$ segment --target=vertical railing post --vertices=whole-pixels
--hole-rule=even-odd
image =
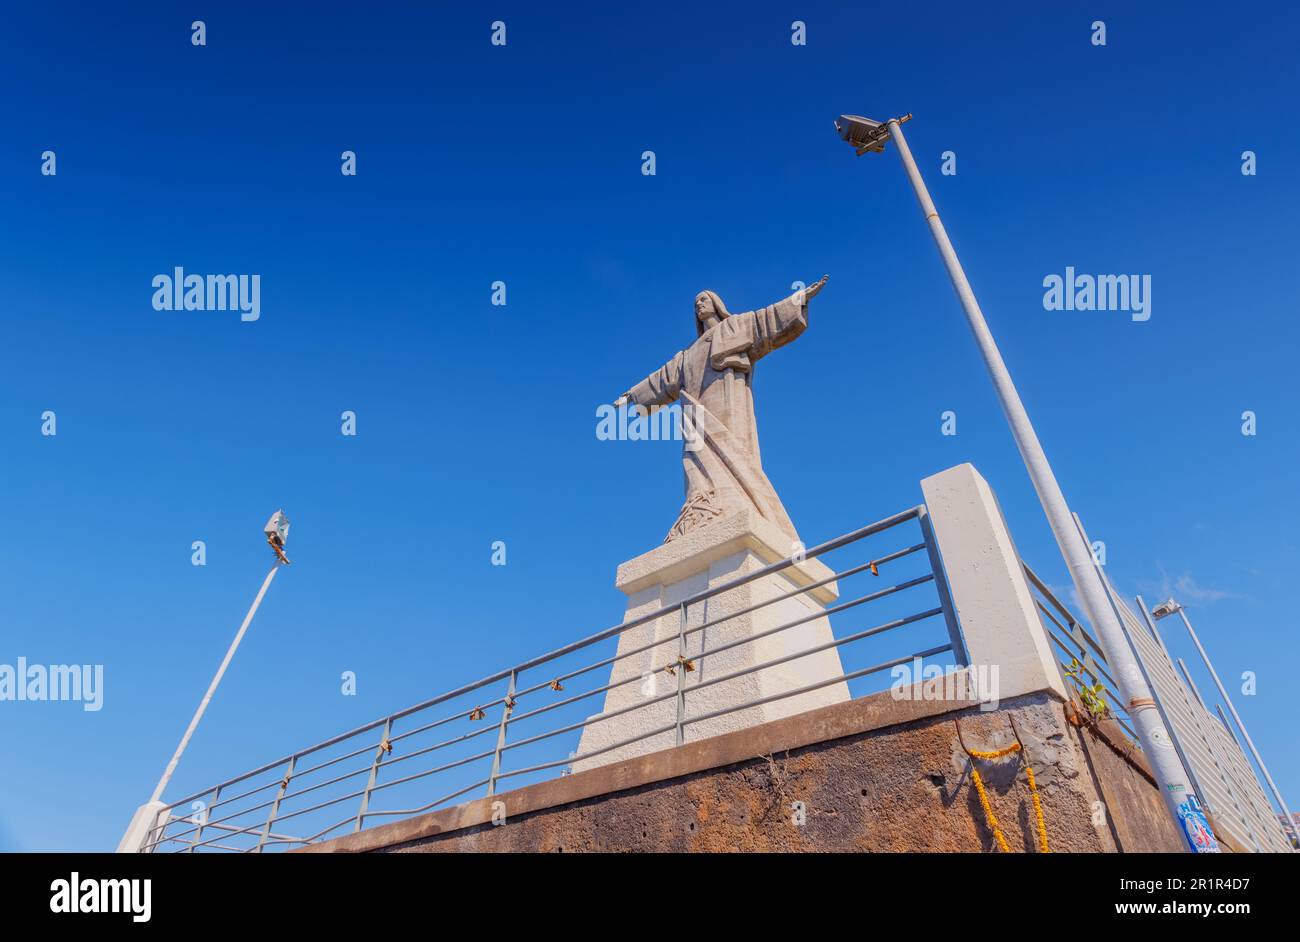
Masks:
[[[146,831],[143,844],[140,848],[140,852],[155,853],[161,842],[166,829],[170,825],[172,816],[170,808],[165,808],[156,813],[152,827]]]
[[[917,510],[917,518],[923,536],[936,590],[942,609],[954,656],[959,664],[970,665],[970,660],[964,637],[956,615],[943,564],[931,525],[927,508],[922,504]]]
[[[217,786],[212,796],[212,801],[203,809],[201,821],[198,823],[196,832],[187,853],[194,853],[197,845],[200,843],[203,831],[206,826],[211,814],[213,807],[220,801],[221,786]]]
[[[256,846],[256,852],[260,854],[271,832],[272,825],[278,813],[278,809],[290,783],[296,763],[297,756],[291,756],[287,764],[285,774],[281,780],[280,786],[269,810],[268,816]]]
[[[684,601],[679,608],[678,652],[679,658],[676,670],[677,678],[675,736],[675,744],[679,746],[683,744],[684,738],[685,701],[684,697],[686,652],[686,641],[685,637],[687,621],[687,605]]]
[[[361,831],[368,808],[369,799],[376,783],[378,770],[385,755],[391,751],[390,736],[392,724],[391,715],[385,722],[380,742],[377,747],[375,756],[361,800],[357,817],[354,823],[354,832]]]
[[[996,697],[999,701],[1047,690],[1066,701],[1069,697],[1018,553],[993,491],[971,464],[963,464],[921,480],[927,515],[966,650],[967,662],[976,677],[986,676],[991,685],[996,677]]]
[[[505,745],[509,719],[514,703],[514,697],[517,679],[517,670],[512,670],[510,674],[507,691],[503,705],[503,709],[496,747],[494,751],[487,792],[488,796],[495,795],[496,782],[500,772],[502,751]]]

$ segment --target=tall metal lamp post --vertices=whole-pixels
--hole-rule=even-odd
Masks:
[[[1151,615],[1157,621],[1173,614],[1178,614],[1186,628],[1221,696],[1284,816],[1286,833],[1290,836],[1297,833],[1297,824],[1279,789],[1275,783],[1225,688],[1206,651],[1195,632],[1183,606],[1171,598],[1153,608]]]
[[[150,801],[138,808],[118,848],[118,852],[137,852],[145,847],[155,826],[154,822],[163,807],[162,795],[211,700],[279,569],[290,562],[283,551],[291,523],[281,509],[271,516],[264,528],[267,542],[276,557],[217,671],[155,788]]]
[[[900,126],[912,118],[910,114],[882,122],[846,114],[834,123],[839,134],[859,154],[883,152],[887,140],[895,140],[904,167],[982,355],[1016,443],[1079,596],[1086,617],[1093,626],[1117,678],[1120,691],[1171,816],[1194,852],[1220,852],[1196,793],[1174,749],[1147,682],[1128,645],[1121,622],[1093,562],[1091,550],[1081,539],[1061,490],[909,148]]]

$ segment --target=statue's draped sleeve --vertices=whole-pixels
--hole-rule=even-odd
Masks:
[[[684,351],[677,353],[670,361],[632,388],[627,394],[631,402],[636,405],[647,407],[669,405],[680,396],[684,362]]]
[[[710,347],[710,357],[713,368],[719,371],[732,368],[748,371],[754,362],[776,349],[795,340],[808,326],[807,307],[800,295],[796,294],[788,298],[763,308],[727,317],[714,329]]]
[[[757,360],[774,350],[791,342],[801,335],[808,326],[808,318],[806,301],[801,291],[775,304],[738,316],[749,321],[750,344],[747,352],[751,360]]]

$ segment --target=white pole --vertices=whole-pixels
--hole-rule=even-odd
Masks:
[[[150,801],[159,801],[212,697],[231,661],[281,564],[277,561],[271,568],[244,619],[236,635],[207,690],[177,748],[158,783]]]
[[[1096,632],[1121,689],[1120,692],[1174,823],[1188,839],[1188,846],[1196,852],[1219,852],[1219,846],[1207,826],[1201,834],[1200,844],[1191,839],[1188,826],[1194,822],[1200,803],[1175,751],[1141,669],[1131,654],[1122,627],[1093,564],[1092,554],[1077,531],[1064,497],[902,133],[898,118],[887,122],[900,156],[985,362],[1013,435],[1047,519],[1065,560],[1086,616]],[[1183,823],[1190,812],[1193,822]]]
[[[1233,703],[1220,679],[1181,605],[1178,605],[1178,612],[1206,666],[1222,698],[1234,720],[1285,817],[1285,821],[1293,828],[1294,819],[1279,789],[1276,785],[1263,761]]]

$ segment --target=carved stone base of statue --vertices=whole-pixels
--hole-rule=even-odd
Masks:
[[[833,648],[714,684],[714,679],[833,641],[825,608],[839,596],[835,582],[788,598],[781,598],[796,589],[833,576],[833,571],[818,560],[807,560],[688,606],[686,628],[706,627],[687,635],[686,656],[694,670],[679,663],[680,601],[791,555],[790,537],[755,510],[743,510],[691,531],[618,567],[616,586],[628,596],[625,623],[666,606],[666,614],[621,634],[617,654],[648,648],[614,663],[609,683],[619,684],[606,692],[603,714],[628,711],[607,719],[590,718],[581,735],[579,756],[658,729],[656,735],[573,762],[573,772],[675,746],[678,678],[684,678],[685,718],[705,717],[741,703],[764,699],[844,674],[837,649]],[[684,742],[699,740],[850,699],[843,681],[686,724]],[[700,652],[731,644],[803,618],[803,623],[700,659]]]

